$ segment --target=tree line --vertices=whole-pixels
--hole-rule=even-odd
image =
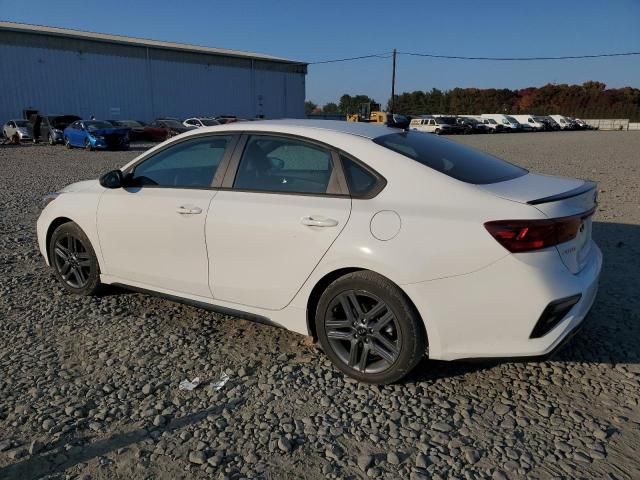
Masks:
[[[579,85],[553,84],[516,90],[503,89],[456,88],[449,90],[442,90],[434,88],[428,91],[406,92],[395,96],[395,112],[410,115],[443,113],[454,114],[506,113],[551,114],[561,114],[581,118],[629,118],[633,121],[640,121],[640,89],[631,87],[609,88],[602,82],[589,81]],[[376,101],[365,95],[352,95],[345,94],[340,99],[338,104],[332,102],[320,107],[310,102],[305,103],[306,113],[341,113],[345,114],[358,112],[361,104]],[[385,107],[390,110],[390,100]]]

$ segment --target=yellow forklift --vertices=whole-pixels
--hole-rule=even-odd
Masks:
[[[387,124],[389,117],[389,113],[381,110],[379,103],[364,103],[360,105],[359,113],[348,114],[346,118],[348,122],[361,122],[381,124]]]

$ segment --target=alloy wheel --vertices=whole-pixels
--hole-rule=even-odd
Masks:
[[[65,283],[74,288],[79,289],[84,287],[89,282],[91,271],[90,255],[82,241],[69,233],[59,238],[54,245],[54,261],[55,267]]]
[[[330,304],[324,324],[325,332],[331,348],[343,363],[353,369],[363,373],[378,373],[386,370],[394,364],[400,355],[402,339],[399,324],[394,313],[384,301],[369,292],[357,290],[349,290],[341,293],[334,298]]]

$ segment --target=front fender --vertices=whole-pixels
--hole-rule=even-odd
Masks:
[[[101,194],[104,190],[97,181],[92,181],[75,191],[64,191],[44,208],[37,221],[37,238],[40,251],[49,266],[51,261],[48,257],[48,240],[52,232],[52,228],[67,221],[72,221],[78,225],[87,236],[96,254],[101,271],[103,272],[103,259],[98,236],[96,216],[98,204]]]

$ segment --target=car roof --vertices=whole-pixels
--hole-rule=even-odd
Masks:
[[[274,130],[280,127],[293,127],[297,129],[323,130],[352,135],[372,139],[385,135],[398,132],[400,130],[376,124],[363,122],[351,122],[335,120],[286,119],[280,120],[261,120],[256,122],[252,122],[249,127],[246,122],[236,122],[219,126],[205,127],[211,131],[230,130],[242,130],[244,124],[249,129],[253,129],[268,130],[271,126]]]

